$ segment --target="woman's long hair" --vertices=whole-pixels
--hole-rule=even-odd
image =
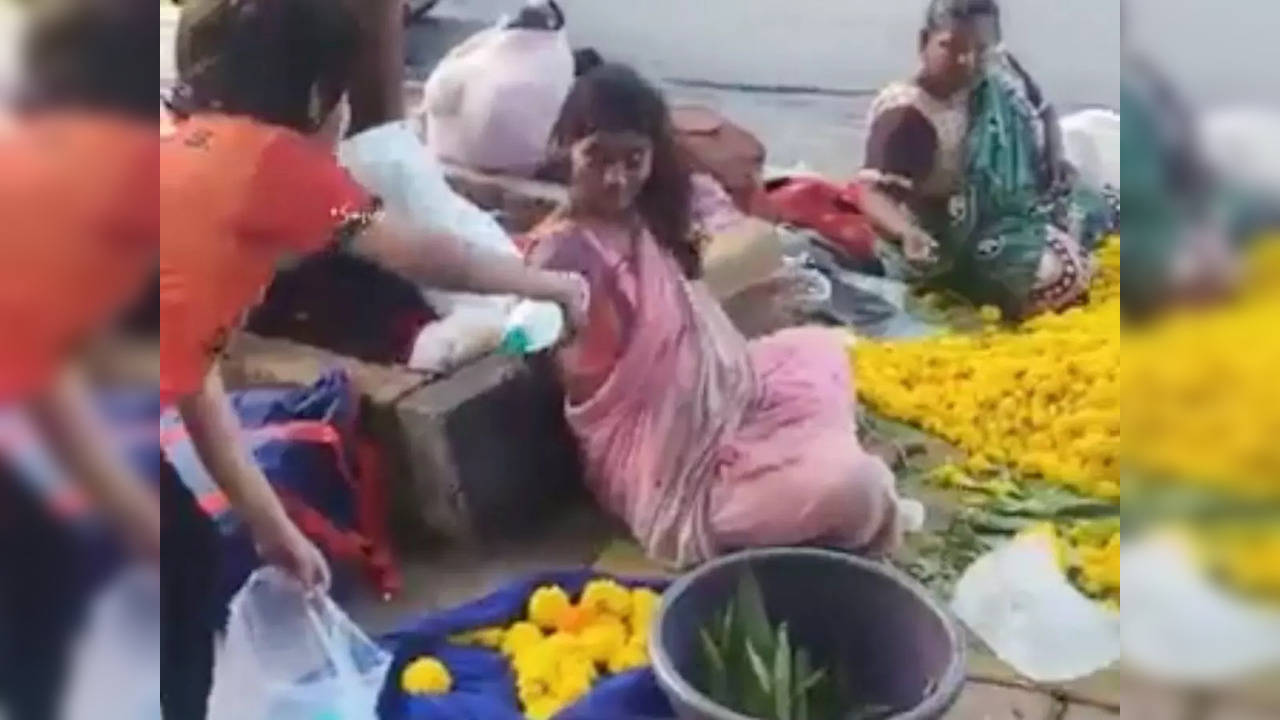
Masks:
[[[565,151],[576,142],[596,132],[636,132],[649,138],[652,143],[652,171],[636,201],[639,212],[657,242],[676,259],[686,277],[696,279],[702,276],[701,252],[692,232],[691,207],[691,182],[688,166],[676,141],[667,106],[661,94],[632,69],[621,64],[604,64],[595,68],[576,81],[552,130],[552,144]]]

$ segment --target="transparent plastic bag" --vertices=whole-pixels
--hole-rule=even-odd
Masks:
[[[307,595],[297,581],[274,567],[257,570],[231,602],[226,640],[216,664],[209,720],[375,720],[377,699],[390,665],[391,656],[370,640],[329,597],[321,595]]]
[[[160,720],[160,670],[159,577],[155,569],[142,567],[127,570],[103,588],[92,603],[85,632],[75,651],[62,720]]]

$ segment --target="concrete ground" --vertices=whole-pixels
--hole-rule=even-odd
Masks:
[[[569,509],[534,539],[480,549],[448,549],[402,558],[406,590],[389,602],[367,596],[353,603],[353,616],[372,633],[386,632],[417,616],[472,600],[523,574],[541,570],[592,567],[600,571],[620,575],[664,575],[664,570],[650,562],[618,524],[604,517],[598,509],[586,504]],[[1078,681],[1051,685],[1029,682],[975,641],[969,647],[968,680],[958,701],[944,718],[948,720],[1134,720],[1261,720],[1280,717],[1280,686],[1269,682],[1217,692],[1203,692],[1148,683],[1110,669]]]

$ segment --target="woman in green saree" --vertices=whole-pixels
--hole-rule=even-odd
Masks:
[[[921,69],[911,81],[890,83],[873,102],[865,163],[858,176],[862,209],[880,232],[879,252],[889,274],[923,285],[955,292],[975,303],[997,305],[1009,319],[1065,307],[1084,299],[1092,273],[1089,253],[1103,234],[1115,230],[1119,206],[1078,187],[1062,155],[1056,116],[1035,83],[1001,43],[999,9],[993,0],[932,0],[920,36]]]

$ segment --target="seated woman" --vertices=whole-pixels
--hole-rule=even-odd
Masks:
[[[1115,229],[1117,212],[1102,199],[1078,186],[1062,157],[1060,135],[1055,114],[1032,79],[1000,43],[999,9],[993,0],[932,0],[920,38],[921,69],[912,81],[889,84],[873,102],[864,168],[858,174],[862,208],[883,236],[877,248],[888,271],[895,276],[957,293],[978,304],[996,304],[1011,318],[1064,307],[1083,299],[1092,273],[1088,253],[1104,233]]]
[[[1251,228],[1231,228],[1232,213],[1224,205],[1225,193],[1204,158],[1196,132],[1194,115],[1162,73],[1140,57],[1131,56],[1123,64],[1121,96],[1125,111],[1121,119],[1123,137],[1121,173],[1130,211],[1121,256],[1121,301],[1126,320],[1145,320],[1180,306],[1217,303],[1228,297],[1237,287],[1241,275],[1239,246]]]
[[[624,519],[651,556],[682,567],[745,546],[815,543],[871,553],[889,550],[897,540],[897,507],[893,475],[885,463],[861,449],[856,433],[852,387],[844,335],[823,329],[794,329],[748,344],[701,283],[701,248],[691,223],[691,179],[679,156],[662,96],[628,67],[604,64],[576,81],[553,132],[553,143],[568,151],[571,161],[570,202],[531,234],[531,260],[544,267],[585,274],[593,291],[586,324],[555,357],[567,396],[566,415],[580,445],[590,487],[603,506]]]

